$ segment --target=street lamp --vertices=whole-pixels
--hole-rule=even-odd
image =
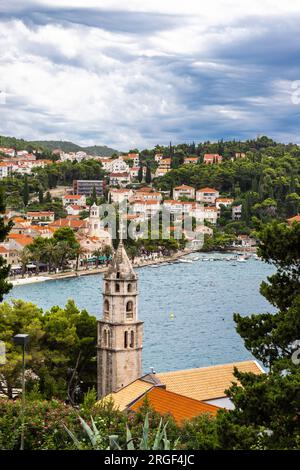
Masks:
[[[22,394],[21,415],[21,441],[20,450],[24,450],[24,425],[25,397],[25,348],[29,341],[29,335],[27,334],[18,334],[13,337],[13,339],[14,343],[19,346],[22,346]]]

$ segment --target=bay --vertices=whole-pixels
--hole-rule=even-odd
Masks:
[[[274,272],[274,268],[258,260],[250,259],[243,263],[224,260],[228,255],[210,254],[204,258],[212,259],[218,257],[219,261],[203,261],[204,255],[191,263],[177,263],[137,269],[139,280],[139,318],[144,321],[143,368],[145,372],[149,372],[151,367],[157,372],[207,366],[224,363],[253,359],[250,352],[246,350],[240,337],[236,332],[233,317],[234,311],[246,315],[265,312],[273,312],[274,308],[260,295],[259,288],[261,281]],[[55,305],[64,306],[68,299],[74,299],[78,307],[87,309],[89,313],[100,319],[102,312],[102,274],[63,280],[57,280],[14,287],[5,299],[18,298],[33,302],[46,310]],[[195,259],[195,254],[189,258]]]

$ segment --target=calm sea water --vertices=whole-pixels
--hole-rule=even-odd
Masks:
[[[251,354],[245,349],[242,341],[236,332],[232,313],[238,312],[244,315],[269,311],[273,312],[273,307],[259,294],[260,282],[273,272],[273,268],[259,261],[252,259],[244,263],[233,263],[229,261],[195,261],[191,264],[183,263],[164,265],[156,268],[146,267],[137,270],[139,277],[139,316],[144,322],[144,335],[143,368],[146,373],[152,367],[158,372],[205,366],[236,361],[251,359]],[[100,319],[102,308],[102,275],[94,275],[74,279],[54,281],[15,287],[6,298],[20,298],[33,302],[47,310],[54,305],[63,306],[71,297],[80,308],[84,308]],[[223,256],[213,254],[209,257]]]

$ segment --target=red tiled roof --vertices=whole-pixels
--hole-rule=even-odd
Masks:
[[[194,190],[194,188],[190,186],[186,185],[180,185],[182,186],[175,187],[174,190]]]
[[[30,245],[35,240],[31,237],[26,235],[10,233],[8,236],[8,239],[12,239],[16,241],[18,243],[24,246]]]
[[[80,195],[66,195],[62,197],[65,199],[71,199],[78,200],[82,198],[82,196]]]
[[[197,192],[210,193],[216,193],[219,191],[213,188],[205,187],[206,188],[202,188],[198,190],[197,191]]]
[[[187,420],[205,413],[215,416],[219,409],[218,407],[172,392],[160,387],[154,387],[131,406],[130,409],[137,412],[141,407],[147,397],[151,407],[161,415],[171,414],[174,418],[177,424],[181,424],[185,420]]]
[[[290,223],[295,222],[300,222],[300,214],[297,215],[293,217],[288,219],[289,224]]]

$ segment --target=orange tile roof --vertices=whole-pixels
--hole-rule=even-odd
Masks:
[[[180,185],[182,186],[178,186],[173,189],[175,190],[194,190],[194,188],[190,186],[186,185]]]
[[[26,222],[26,218],[25,220],[24,218],[19,216],[16,216],[12,218],[12,221],[18,223],[22,223]]]
[[[231,364],[227,364],[195,369],[161,373],[156,374],[156,377],[166,386],[167,390],[188,397],[203,401],[225,397],[225,390],[228,389],[233,381],[238,382],[233,375],[234,366],[236,367],[242,372],[252,372],[256,374],[262,374],[263,370],[256,361],[247,361]]]
[[[126,409],[130,403],[140,397],[147,391],[153,387],[153,384],[148,382],[138,379],[116,392],[110,394],[103,398],[98,402],[99,404],[111,399],[113,400],[115,407],[122,411]]]
[[[227,198],[223,197],[225,198],[220,197],[222,198],[217,198],[216,201],[219,202],[230,202],[235,200],[232,198]]]
[[[138,411],[141,407],[146,399],[148,399],[149,403],[153,409],[162,415],[171,414],[174,418],[177,424],[181,424],[184,420],[190,419],[204,413],[208,413],[214,416],[216,415],[219,408],[215,406],[208,404],[202,402],[167,390],[161,387],[153,387],[142,397],[133,404],[130,408],[133,411]]]
[[[202,188],[197,191],[198,192],[212,193],[216,193],[219,191],[213,188],[205,187],[206,188]]]
[[[12,239],[16,241],[18,243],[24,246],[30,245],[35,240],[31,237],[26,235],[10,233],[8,236],[8,239]]]
[[[8,249],[3,246],[0,246],[0,253],[7,253],[10,251]]]
[[[63,218],[65,219],[59,219],[48,225],[48,227],[58,228],[63,227],[70,227],[74,229],[83,227],[85,224],[86,223],[82,220],[67,218]]]
[[[289,224],[290,223],[295,222],[300,222],[300,214],[297,215],[293,217],[288,219]]]
[[[62,197],[65,199],[71,199],[78,200],[82,198],[84,196],[80,195],[66,195]]]

